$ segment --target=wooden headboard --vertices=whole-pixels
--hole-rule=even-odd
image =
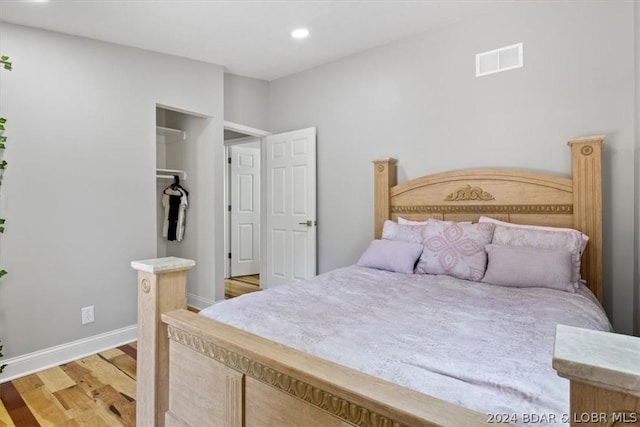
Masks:
[[[603,295],[602,259],[602,203],[601,180],[601,153],[604,136],[592,136],[573,139],[568,142],[572,152],[572,178],[514,170],[479,169],[453,171],[424,176],[396,185],[396,160],[390,158],[374,161],[374,208],[375,238],[380,238],[384,221],[388,219],[397,220],[398,216],[413,220],[423,220],[429,218],[458,221],[476,221],[482,215],[514,223],[575,228],[588,235],[590,239],[582,259],[581,273],[593,293],[601,302]]]

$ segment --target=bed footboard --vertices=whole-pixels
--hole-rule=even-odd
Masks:
[[[290,348],[185,310],[186,271],[196,263],[175,258],[166,258],[131,263],[138,270],[139,322],[137,412],[137,426],[198,427],[204,425],[258,427],[292,425],[326,427],[365,426],[386,427],[447,425],[454,426],[486,425],[487,416],[414,391]]]
[[[163,314],[162,319],[167,324],[170,343],[169,407],[167,414],[167,426],[201,426],[203,420],[218,420],[214,425],[229,426],[268,426],[301,425],[312,427],[367,426],[385,427],[447,425],[484,425],[487,416],[413,391],[304,353],[184,310]]]

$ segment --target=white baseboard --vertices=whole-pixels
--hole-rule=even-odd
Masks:
[[[138,340],[137,339],[137,324],[67,343],[9,359],[0,359],[0,364],[8,364],[0,377],[0,384],[27,375],[46,369],[86,357],[93,354]],[[189,306],[200,310],[213,305],[215,301],[189,293],[186,300]]]
[[[0,364],[6,363],[7,366],[2,374],[0,374],[0,384],[11,380],[49,368],[73,361],[102,351],[136,341],[137,337],[137,325],[133,325],[82,339],[68,343],[52,347],[9,359],[4,360],[0,360]]]
[[[196,295],[189,293],[187,295],[187,302],[188,306],[201,310],[210,306],[216,302]]]

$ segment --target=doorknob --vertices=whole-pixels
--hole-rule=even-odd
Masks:
[[[315,225],[314,222],[315,221],[309,220],[305,221],[307,222],[301,222],[297,224],[302,225],[306,225],[308,227],[312,227],[310,226]]]

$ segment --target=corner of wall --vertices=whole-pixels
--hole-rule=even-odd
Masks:
[[[635,205],[634,225],[636,238],[634,248],[636,260],[634,264],[634,289],[635,293],[634,314],[635,321],[634,332],[635,336],[640,336],[640,2],[634,2],[634,10],[635,68],[635,111],[634,118],[635,122],[634,127],[635,141],[634,154],[635,152],[634,171],[634,181],[636,188],[634,192],[636,198]]]

